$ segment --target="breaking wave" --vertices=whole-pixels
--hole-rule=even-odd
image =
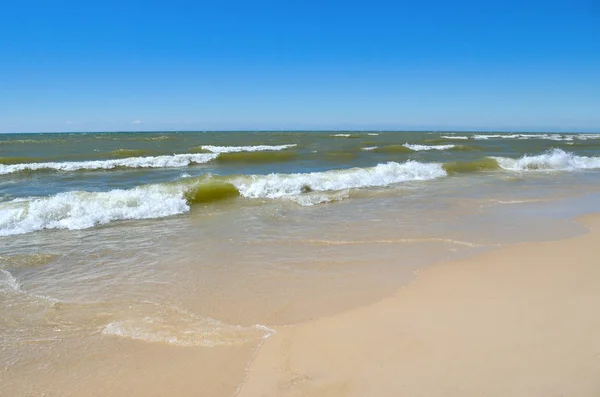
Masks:
[[[477,140],[500,139],[541,139],[561,141],[564,140],[571,140],[574,138],[571,136],[567,136],[565,137],[559,134],[474,134],[473,139]]]
[[[5,165],[0,164],[0,175],[18,172],[27,171],[52,170],[57,171],[100,170],[106,170],[118,168],[164,168],[183,167],[192,164],[200,164],[208,162],[216,158],[219,154],[211,153],[202,153],[200,154],[182,154],[142,157],[133,157],[121,159],[105,160],[93,160],[77,162],[52,162],[30,163],[24,163]]]
[[[479,140],[502,139],[516,139],[521,140],[536,139],[558,141],[565,141],[569,142],[575,140],[587,140],[600,139],[600,134],[587,134],[579,133],[563,134],[531,133],[527,134],[523,133],[505,133],[501,134],[485,133],[478,133],[480,134],[464,135],[444,135],[439,138],[450,140],[466,140],[470,139]],[[434,139],[427,141],[436,141]]]
[[[346,199],[352,189],[383,187],[410,181],[426,181],[454,174],[491,171],[502,169],[510,171],[569,171],[591,169],[600,169],[600,157],[579,156],[559,149],[554,149],[539,155],[525,156],[520,158],[488,157],[472,161],[441,163],[423,163],[414,161],[381,163],[373,167],[336,170],[307,173],[256,175],[215,176],[208,174],[197,177],[183,177],[174,182],[145,185],[130,189],[118,189],[105,192],[72,191],[45,197],[20,198],[0,203],[0,236],[16,235],[46,229],[61,229],[80,230],[116,221],[158,218],[186,213],[194,203],[209,203],[238,197],[268,200],[277,199],[293,201],[301,205],[313,205]],[[199,156],[218,156],[218,154],[204,154]]]
[[[80,230],[117,220],[142,219],[158,218],[181,213],[189,211],[189,207],[183,194],[171,193],[169,187],[164,185],[152,185],[128,190],[113,190],[106,192],[87,192],[77,191],[62,193],[47,197],[24,199],[17,199],[7,202],[0,203],[0,236],[22,234],[44,229],[61,229]]]
[[[517,171],[529,171],[533,170],[546,171],[570,171],[590,169],[596,169],[600,168],[600,157],[594,157],[580,156],[558,149],[554,149],[540,155],[530,156],[526,155],[518,159],[507,158],[503,157],[492,157],[498,164],[502,168],[506,170]]]
[[[402,182],[430,180],[448,175],[441,164],[409,161],[405,163],[390,162],[371,167],[308,173],[228,176],[205,175],[200,177],[182,178],[175,182],[147,185],[125,190],[119,189],[103,192],[71,191],[50,196],[14,200],[0,203],[0,236],[20,234],[46,229],[61,229],[80,230],[116,221],[159,218],[189,212],[191,204],[212,202],[240,196],[252,199],[284,199],[294,201],[301,205],[312,205],[344,199],[349,189],[373,187],[384,187]]]
[[[232,182],[243,196],[249,198],[279,198],[287,196],[294,196],[309,192],[317,192],[338,191],[348,189],[371,187],[383,187],[398,183],[409,181],[418,181],[429,180],[445,176],[447,175],[441,164],[433,163],[421,163],[413,161],[402,163],[391,162],[368,168],[358,168],[320,172],[292,174],[274,174],[259,176],[242,177]]]
[[[447,135],[445,136],[441,136],[441,138],[452,140],[466,140],[470,138],[468,136],[452,135]]]
[[[0,157],[0,175],[26,171],[68,171],[91,170],[107,170],[121,168],[166,168],[183,167],[193,164],[200,164],[209,162],[218,158],[219,162],[258,163],[265,163],[291,161],[296,157],[296,153],[278,152],[296,146],[296,144],[280,145],[230,146],[214,146],[208,145],[191,148],[192,153],[187,153],[170,155],[146,156],[151,152],[141,149],[117,149],[109,153],[107,157],[125,157],[115,159],[56,162],[38,162],[35,158],[23,157]]]
[[[389,145],[376,147],[372,149],[372,151],[380,153],[390,153],[388,154],[397,153],[410,153],[415,151],[413,150],[408,147],[404,145],[395,144],[393,145]]]
[[[452,144],[442,145],[431,145],[411,144],[407,143],[402,146],[404,146],[415,151],[441,150],[447,150],[452,149],[457,147],[458,146]]]
[[[199,147],[202,149],[214,153],[222,153],[245,152],[268,151],[275,151],[284,150],[296,146],[296,144],[286,144],[284,145],[264,145],[242,146],[223,146],[203,145]]]
[[[600,134],[530,134],[526,134],[519,133],[515,134],[477,134],[473,135],[473,139],[477,140],[500,139],[517,139],[521,140],[536,139],[558,141],[563,141],[570,142],[574,140],[579,140],[600,139]]]
[[[465,161],[451,162],[443,164],[443,168],[450,174],[490,171],[501,169],[512,171],[573,171],[589,169],[596,169],[600,168],[600,157],[592,157],[580,156],[566,152],[561,149],[553,149],[542,154],[533,156],[527,155],[517,159],[502,157],[488,157],[472,161]]]

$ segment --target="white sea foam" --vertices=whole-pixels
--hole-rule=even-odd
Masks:
[[[201,146],[202,149],[207,150],[213,153],[220,153],[243,152],[266,151],[278,151],[288,149],[296,146],[296,144],[287,144],[283,145],[265,145],[243,146],[221,146],[205,145]]]
[[[456,147],[456,145],[449,144],[447,145],[429,145],[411,144],[407,143],[402,146],[404,146],[414,151],[418,151],[439,150],[446,150],[451,149]]]
[[[345,134],[339,133],[341,134],[334,134],[331,136],[336,137],[349,137],[352,135],[350,134]]]
[[[200,164],[208,162],[216,158],[219,154],[209,153],[201,154],[182,154],[142,157],[135,157],[120,159],[73,162],[56,162],[34,163],[27,163],[7,165],[0,165],[0,174],[8,174],[23,171],[51,170],[62,171],[93,170],[108,169],[112,169],[121,167],[128,168],[164,168],[183,167],[192,164]]]
[[[240,177],[232,182],[244,197],[251,198],[269,198],[274,199],[289,196],[295,196],[308,192],[318,192],[337,191],[356,188],[375,187],[382,187],[402,182],[427,180],[442,177],[447,175],[441,164],[433,163],[421,163],[413,161],[409,161],[401,164],[394,162],[382,164],[369,168],[357,168],[342,170],[309,173],[289,174],[273,174],[260,176]]]
[[[305,194],[292,196],[287,196],[283,198],[293,201],[302,206],[311,206],[333,202],[337,201],[341,201],[349,197],[349,190],[345,190],[343,191],[330,193],[326,192],[309,193]]]
[[[571,135],[571,136],[580,140],[596,139],[600,139],[600,134],[577,134],[575,135]]]
[[[49,197],[25,199],[17,199],[7,202],[0,203],[0,236],[28,233],[44,229],[66,229],[77,230],[84,229],[118,220],[143,219],[158,218],[183,213],[189,211],[189,207],[184,197],[182,188],[178,189],[167,185],[150,185],[127,190],[114,190],[106,192],[87,192],[75,191],[57,194]]]
[[[182,347],[201,346],[208,347],[237,345],[253,341],[258,341],[270,335],[273,331],[261,325],[243,327],[243,326],[228,325],[216,320],[195,315],[179,308],[160,305],[144,305],[150,307],[140,310],[136,306],[137,311],[128,314],[128,318],[110,322],[101,331],[102,335],[131,339],[151,343],[162,343]]]
[[[80,230],[115,221],[126,220],[159,218],[188,212],[190,208],[186,198],[186,193],[206,181],[206,176],[194,183],[194,179],[185,178],[175,183],[147,185],[125,190],[118,189],[105,192],[94,192],[72,191],[45,197],[20,198],[0,203],[0,236],[4,236],[27,233],[45,229],[61,229]],[[381,187],[402,182],[428,180],[445,176],[446,172],[440,164],[409,161],[401,164],[392,162],[373,167],[298,174],[276,174],[243,176],[227,178],[223,181],[233,184],[244,198],[283,199],[293,200],[302,205],[312,205],[347,198],[347,189],[371,187]]]
[[[2,269],[0,269],[0,289],[8,289],[9,291],[16,292],[20,292],[20,285],[17,280],[9,271]]]
[[[536,139],[548,140],[559,141],[572,141],[575,137],[572,135],[548,134],[524,134],[519,133],[515,134],[477,134],[473,136],[473,139],[479,140],[498,139],[517,139],[521,140]]]
[[[540,155],[530,156],[526,155],[518,159],[507,158],[503,157],[493,157],[498,163],[501,168],[513,171],[529,171],[533,170],[542,171],[569,171],[600,168],[600,157],[594,157],[580,156],[558,149],[554,149]]]
[[[378,133],[369,133],[366,135],[373,136],[377,136],[380,134]]]
[[[476,140],[501,139],[517,139],[522,140],[535,139],[559,141],[572,141],[575,139],[581,140],[596,139],[600,139],[600,134],[563,134],[531,133],[527,134],[523,133],[515,133],[493,134],[490,133],[486,134],[475,134],[470,137]],[[469,136],[446,135],[440,137],[447,139],[460,139],[464,140],[469,139]]]
[[[378,146],[372,146],[370,147],[365,147],[361,149],[365,151],[370,151],[374,150],[378,148]]]

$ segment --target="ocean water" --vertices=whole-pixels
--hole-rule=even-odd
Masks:
[[[411,279],[414,271],[429,264],[510,243],[556,239],[584,232],[571,217],[600,209],[600,134],[451,133],[423,132],[352,132],[193,132],[0,135],[0,369],[0,395],[51,393],[128,394],[125,389],[82,388],[66,381],[74,370],[81,380],[102,369],[113,380],[135,367],[134,353],[151,356],[172,348],[179,356],[192,349],[207,358],[199,366],[215,366],[220,357],[231,357],[228,351],[244,350],[235,360],[249,360],[256,349],[272,333],[271,326],[292,324],[331,314],[380,299]]]

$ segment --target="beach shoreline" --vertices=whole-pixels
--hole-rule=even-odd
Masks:
[[[596,396],[600,391],[600,320],[593,314],[600,301],[600,267],[594,253],[600,238],[600,214],[590,214],[576,219],[590,230],[587,234],[551,242],[514,244],[455,261],[444,262],[423,269],[412,283],[400,289],[392,296],[377,303],[299,325],[275,327],[276,333],[266,341],[250,366],[247,379],[237,396],[395,396],[399,395],[422,396],[534,396],[563,395]]]
[[[305,343],[321,345],[329,336],[340,344],[345,338],[372,337],[363,325],[372,309],[392,296],[416,289],[428,268],[466,262],[500,246],[559,240],[586,232],[573,218],[598,211],[600,163],[598,134],[517,134],[414,132],[362,132],[327,132],[217,132],[102,134],[15,137],[0,139],[3,152],[0,209],[0,302],[4,310],[0,320],[0,395],[191,396],[201,395],[231,397],[243,383],[242,396],[256,381],[256,368],[284,335],[333,322],[317,332]],[[370,357],[360,371],[335,373],[309,367],[310,360],[329,362],[320,349],[307,358],[306,368],[284,364],[300,377],[292,377],[294,386],[271,393],[319,395],[315,388],[332,376],[348,379],[368,378],[340,395],[372,391],[367,382],[396,385],[396,381],[372,373],[383,361],[365,340],[363,351],[350,344],[337,347],[351,354]],[[392,323],[396,333],[375,332],[373,339],[394,349],[395,338],[407,331]],[[433,314],[424,332],[446,324],[445,313]],[[461,278],[451,274],[448,283],[458,287],[474,276],[467,273]],[[416,298],[414,312],[428,312],[421,306],[436,294]],[[346,329],[336,329],[336,321],[350,315]],[[377,318],[370,322],[376,330],[389,327]],[[277,381],[277,371],[270,371],[269,378],[284,385],[285,379]],[[534,262],[548,255],[533,253]],[[270,395],[267,387],[253,393]],[[516,280],[521,274],[508,272]],[[390,359],[387,369],[397,364]]]

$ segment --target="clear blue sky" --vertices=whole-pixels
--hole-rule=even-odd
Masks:
[[[138,130],[273,129],[453,129],[573,131],[600,130],[600,0],[541,1],[310,1],[62,1],[6,0],[0,10],[0,132]]]

